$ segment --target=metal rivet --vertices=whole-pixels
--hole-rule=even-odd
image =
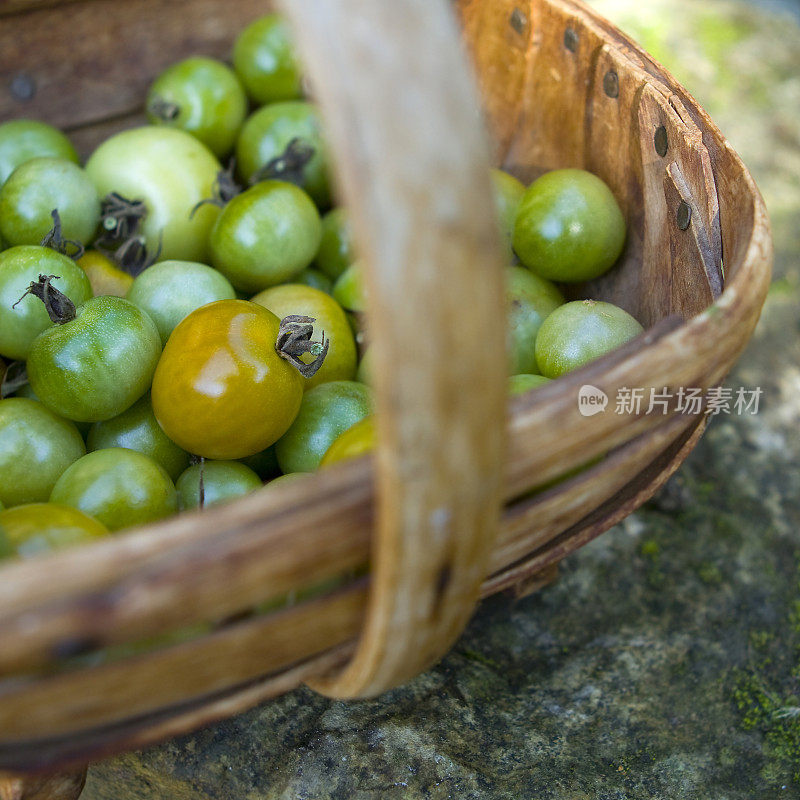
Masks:
[[[619,81],[617,73],[610,69],[605,75],[603,81],[603,88],[608,97],[613,98],[617,98],[619,94]]]
[[[654,144],[657,154],[661,157],[665,157],[668,150],[668,137],[666,128],[662,125],[656,129],[654,137]]]
[[[678,207],[677,214],[677,224],[680,230],[684,231],[687,230],[691,222],[692,214],[692,207],[686,202],[682,200]]]
[[[29,75],[25,73],[18,73],[12,79],[10,83],[10,90],[13,97],[20,101],[28,101],[32,99],[36,93],[36,85],[34,79]]]
[[[519,34],[523,34],[528,24],[528,19],[524,12],[520,8],[515,8],[510,17],[510,26]]]
[[[566,28],[564,35],[564,47],[571,52],[575,52],[577,50],[579,38],[577,32],[571,28]]]

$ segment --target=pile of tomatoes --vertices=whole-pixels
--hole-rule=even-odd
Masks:
[[[20,119],[0,125],[0,376],[4,375],[0,405],[0,556],[27,556],[240,496],[268,483],[368,452],[374,445],[369,349],[362,324],[367,306],[345,208],[332,206],[329,157],[317,108],[307,98],[284,20],[271,14],[247,26],[234,45],[231,65],[198,56],[171,66],[151,84],[146,106],[151,125],[117,133],[97,147],[83,167],[68,137],[45,123]],[[642,332],[640,324],[621,308],[594,300],[566,302],[562,288],[603,275],[619,257],[625,242],[624,218],[609,188],[591,173],[569,168],[547,173],[527,187],[504,171],[492,170],[497,217],[507,254],[509,394],[526,392],[607,352]]]

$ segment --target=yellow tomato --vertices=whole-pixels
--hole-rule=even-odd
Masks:
[[[35,503],[14,507],[0,512],[0,554],[5,550],[23,557],[29,557],[42,552],[48,552],[108,535],[108,529],[95,519],[74,508],[52,503]]]
[[[252,301],[266,307],[281,319],[290,315],[304,315],[315,319],[312,339],[321,340],[323,332],[330,341],[330,347],[322,365],[315,375],[305,382],[305,390],[310,389],[319,384],[337,380],[351,380],[355,377],[357,362],[357,351],[351,327],[343,310],[335,300],[325,292],[303,284],[294,283],[279,285],[265,290],[253,297]],[[301,359],[308,364],[314,359],[308,354]]]
[[[97,250],[87,250],[77,262],[84,271],[89,279],[94,296],[109,295],[125,297],[133,281],[132,276],[120,269],[107,257]]]
[[[222,300],[204,306],[191,313],[173,331],[165,347],[154,376],[151,396],[154,413],[159,424],[170,439],[188,452],[211,459],[226,460],[245,458],[266,449],[287,430],[296,417],[303,395],[303,377],[275,350],[281,321],[273,313],[259,305],[244,300]]]
[[[325,453],[320,463],[321,467],[358,457],[373,450],[376,443],[376,430],[373,416],[368,416],[353,425],[337,437]]]

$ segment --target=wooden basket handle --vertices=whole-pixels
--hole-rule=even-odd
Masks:
[[[442,656],[460,633],[474,608],[499,516],[503,471],[506,382],[504,283],[489,175],[488,151],[477,98],[450,5],[444,0],[282,0],[324,119],[339,181],[365,270],[379,435],[376,493],[378,504],[371,568],[372,582],[366,622],[354,657],[340,674],[315,681],[312,688],[338,698],[373,696],[413,677]]]

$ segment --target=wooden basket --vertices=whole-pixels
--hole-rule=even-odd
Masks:
[[[489,157],[451,8],[444,0],[284,0],[326,121],[344,202],[349,206],[368,273],[380,443],[375,459],[359,460],[200,514],[187,514],[92,545],[0,569],[0,769],[37,770],[76,764],[187,731],[291,689],[304,681],[334,697],[368,697],[406,680],[440,658],[460,633],[479,596],[516,586],[519,593],[538,587],[556,562],[626,516],[663,484],[695,445],[707,418],[701,413],[615,411],[618,389],[710,388],[721,381],[753,332],[770,278],[771,244],[763,202],[742,163],[702,109],[668,73],[613,27],[575,0],[460,0],[464,38],[475,64],[496,161],[526,181],[553,167],[584,166],[610,183],[626,215],[630,233],[621,265],[577,293],[621,304],[649,328],[637,341],[506,406],[503,287],[487,174]],[[264,0],[61,0],[5,0],[0,6],[0,71],[14,91],[0,96],[0,116],[45,118],[67,129],[85,153],[110,132],[138,123],[146,85],[167,64],[196,51],[226,57],[236,31],[268,8]],[[190,641],[91,666],[87,653],[209,621],[210,631]],[[350,573],[370,561],[370,577],[345,580],[336,590],[269,614],[246,616],[247,609]],[[578,390],[589,383],[611,398],[607,411],[587,418],[578,413]],[[603,453],[595,466],[553,486],[553,479]]]

